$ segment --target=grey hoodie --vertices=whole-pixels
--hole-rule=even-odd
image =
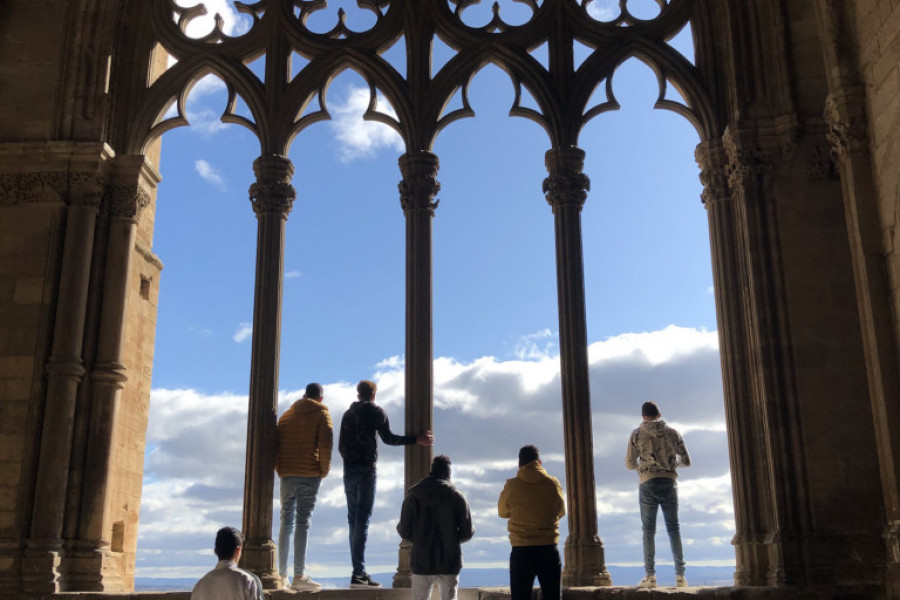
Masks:
[[[626,465],[628,469],[638,471],[641,484],[655,477],[665,477],[673,479],[677,478],[676,467],[687,467],[691,465],[690,457],[680,434],[660,419],[655,421],[646,421],[633,431],[630,437],[626,457]]]

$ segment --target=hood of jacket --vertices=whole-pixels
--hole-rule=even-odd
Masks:
[[[449,497],[453,495],[456,489],[450,479],[429,476],[419,482],[409,489],[409,494],[417,499],[423,506],[435,506],[446,502]]]
[[[528,483],[537,483],[543,480],[551,479],[551,477],[537,459],[519,468],[516,477]]]

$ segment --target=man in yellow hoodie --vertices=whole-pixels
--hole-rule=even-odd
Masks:
[[[511,600],[530,600],[535,576],[539,581],[543,600],[560,600],[561,561],[557,546],[559,539],[559,519],[565,515],[565,502],[561,486],[556,478],[549,475],[542,466],[537,446],[527,445],[520,449],[517,476],[507,480],[498,502],[498,515],[509,520],[508,527],[512,549],[510,556],[510,580]]]
[[[281,520],[278,545],[279,567],[283,587],[287,587],[287,564],[296,516],[296,534],[294,538],[294,575],[291,589],[303,591],[318,591],[322,586],[304,573],[310,520],[321,481],[330,471],[333,442],[333,425],[328,408],[323,402],[323,387],[317,383],[310,383],[306,388],[305,395],[294,403],[280,418],[277,425],[278,443],[275,469],[280,478]]]

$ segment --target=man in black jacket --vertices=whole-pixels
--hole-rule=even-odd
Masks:
[[[397,529],[402,538],[412,542],[411,560],[413,600],[428,600],[433,585],[436,581],[440,587],[442,600],[456,600],[460,572],[462,565],[462,553],[460,545],[473,537],[474,530],[468,504],[463,494],[456,489],[450,480],[450,458],[440,454],[433,459],[430,475],[410,488],[402,505],[401,516]]]
[[[351,405],[342,417],[339,444],[339,451],[343,460],[343,480],[348,509],[349,538],[353,571],[350,584],[350,588],[380,587],[378,583],[371,579],[365,570],[365,550],[368,528],[373,508],[376,485],[377,442],[376,433],[387,445],[407,445],[416,444],[427,446],[434,444],[430,430],[417,435],[400,436],[391,432],[388,417],[384,410],[374,403],[377,387],[374,382],[363,380],[357,386],[358,400]]]

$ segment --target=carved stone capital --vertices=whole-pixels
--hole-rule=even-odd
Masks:
[[[832,93],[826,98],[824,114],[825,121],[828,125],[827,139],[831,144],[831,149],[837,160],[843,160],[852,156],[868,152],[869,148],[868,130],[865,109],[865,101],[864,90],[859,86],[854,86]]]
[[[425,211],[433,215],[440,201],[434,199],[441,188],[440,184],[437,180],[437,175],[439,168],[439,161],[437,156],[429,151],[423,151],[409,152],[401,156],[398,161],[403,179],[398,183],[401,205],[405,215],[412,211]]]
[[[139,185],[135,184],[117,185],[111,185],[107,190],[108,211],[111,217],[137,220],[144,208],[150,204],[150,194]]]
[[[713,144],[709,142],[703,142],[696,147],[695,154],[695,159],[700,169],[699,178],[703,187],[701,194],[701,200],[704,205],[708,206],[728,200],[730,196],[728,184],[728,166],[725,151],[721,144]]]
[[[733,190],[743,193],[747,187],[768,177],[772,174],[775,161],[783,153],[760,147],[758,140],[758,131],[752,128],[740,129],[729,127],[726,130],[722,140],[724,150],[727,157],[727,174],[728,186]]]
[[[294,171],[293,165],[289,159],[281,156],[261,156],[254,161],[253,166],[257,181],[249,187],[250,200],[254,211],[258,216],[264,214],[276,214],[285,219],[292,209],[293,203],[296,198],[296,191],[291,182]]]
[[[545,155],[545,163],[549,176],[544,180],[542,188],[547,201],[554,209],[561,206],[575,206],[580,209],[586,200],[587,193],[590,189],[590,180],[583,172],[585,152],[576,146],[563,146],[549,150]]]
[[[69,201],[70,205],[83,206],[99,210],[101,207],[105,189],[105,181],[98,173],[69,173],[69,180],[70,197]]]

